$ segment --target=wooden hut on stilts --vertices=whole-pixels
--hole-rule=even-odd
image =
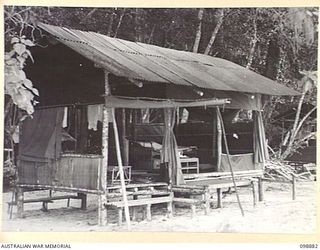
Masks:
[[[37,26],[47,35],[41,42],[46,44],[46,48],[36,48],[32,52],[36,62],[26,69],[29,77],[40,91],[40,103],[32,117],[24,121],[21,131],[19,150],[17,192],[16,201],[19,217],[23,212],[23,204],[30,202],[42,202],[45,210],[54,199],[80,199],[85,210],[87,193],[99,195],[98,220],[100,225],[107,224],[107,209],[116,207],[121,224],[123,209],[129,229],[130,218],[135,219],[137,211],[133,207],[144,206],[147,212],[147,219],[151,219],[151,205],[161,203],[167,203],[168,215],[172,216],[172,205],[181,203],[190,205],[193,215],[196,204],[202,204],[209,213],[213,193],[218,192],[218,207],[221,207],[221,189],[252,186],[255,203],[255,183],[262,175],[264,163],[268,156],[262,117],[263,98],[270,95],[297,95],[297,92],[231,62],[214,57],[111,38],[100,34],[64,28],[41,23]],[[44,189],[77,193],[77,195],[52,196],[30,200],[24,199],[24,192],[29,189]],[[236,122],[240,110],[252,110],[252,117],[243,122]],[[259,199],[262,200],[262,184],[259,180]]]

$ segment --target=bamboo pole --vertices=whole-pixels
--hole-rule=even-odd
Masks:
[[[292,200],[295,200],[296,198],[296,178],[294,174],[292,174]]]
[[[103,157],[102,162],[101,173],[101,177],[100,181],[103,193],[99,196],[98,219],[98,224],[101,226],[105,226],[107,223],[107,209],[105,205],[106,205],[107,201],[107,178],[108,156],[108,146],[109,134],[108,136],[109,130],[109,113],[105,102],[103,106],[102,137],[102,155]],[[110,90],[109,81],[108,75],[109,77],[109,72],[105,71],[104,72],[105,92],[105,96],[109,96],[111,94]]]
[[[131,230],[131,226],[130,219],[129,209],[127,197],[125,184],[123,167],[121,155],[119,137],[118,130],[116,121],[114,109],[112,109],[112,113],[113,125],[115,141],[117,158],[118,162],[120,179],[121,183],[121,187],[123,199],[124,204],[125,216],[126,221],[128,230]]]
[[[264,199],[264,191],[263,184],[263,180],[260,176],[258,179],[258,189],[259,197],[259,201],[263,201]]]
[[[17,214],[18,218],[22,218],[23,216],[24,209],[24,205],[23,200],[24,202],[24,193],[22,188],[21,187],[17,187],[16,200],[17,198]]]
[[[123,151],[124,165],[127,166],[129,165],[129,142],[126,138],[126,110],[124,107],[122,110],[122,139]]]
[[[221,167],[221,163],[222,149],[222,137],[221,122],[219,118],[218,112],[216,112],[217,117],[216,115],[217,122],[216,120],[217,128],[217,171],[219,172]]]

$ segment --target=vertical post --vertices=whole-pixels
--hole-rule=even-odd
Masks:
[[[259,177],[258,180],[258,184],[259,200],[260,202],[264,200],[264,192],[263,188],[264,189],[263,185],[263,181],[261,177]]]
[[[253,194],[253,206],[256,206],[256,194],[255,181],[251,181],[252,190]]]
[[[12,201],[14,201],[14,197],[17,203],[17,216],[18,218],[22,218],[23,217],[24,203],[24,195],[23,190],[21,187],[17,186],[15,188],[15,193],[12,195],[14,195]],[[19,169],[21,162],[19,159],[17,162],[17,166],[18,166],[16,174],[17,176],[17,183],[19,183]],[[12,215],[12,212],[13,204],[12,203],[11,208],[10,219]]]
[[[195,204],[191,204],[191,218],[194,218],[196,214],[196,205]]]
[[[167,212],[168,218],[172,218],[173,216],[173,194],[170,194],[171,199],[172,198],[170,202],[167,203]]]
[[[130,219],[129,208],[127,198],[126,189],[125,184],[123,167],[121,155],[119,138],[118,129],[116,121],[114,109],[112,109],[112,116],[114,135],[115,139],[116,151],[119,168],[119,172],[121,184],[121,188],[123,199],[124,205],[125,217],[127,225],[128,230],[132,229],[131,228]]]
[[[205,204],[205,214],[208,215],[209,215],[210,211],[210,192],[208,187],[206,185],[205,190],[204,196]]]
[[[108,110],[106,104],[106,100],[103,106],[102,137],[102,157],[103,155],[101,170],[100,179],[101,187],[103,192],[99,196],[98,219],[98,224],[104,227],[107,223],[107,210],[106,206],[107,200],[107,178],[108,156],[108,144],[109,134],[108,136],[109,130],[109,115]],[[105,94],[105,96],[109,96],[111,94],[110,90],[109,81],[109,77],[108,79],[109,73],[106,71],[104,71]]]
[[[122,208],[118,208],[118,226],[121,226],[122,224],[122,219],[123,221],[122,217],[123,209]]]
[[[81,210],[86,210],[87,206],[87,195],[84,193],[79,193],[76,195],[80,198],[81,202]]]
[[[220,119],[218,115],[218,112],[216,112],[217,116],[216,115],[217,123],[217,171],[219,172],[221,167],[221,163],[222,147],[222,132],[221,123]]]
[[[217,208],[221,208],[222,206],[222,197],[221,194],[222,196],[221,189],[221,188],[217,188]]]
[[[123,151],[124,165],[127,166],[129,165],[129,142],[126,138],[126,111],[124,107],[122,110],[122,139]]]
[[[295,200],[296,198],[296,179],[295,175],[292,174],[292,199]]]
[[[151,204],[147,204],[146,207],[146,209],[147,221],[151,221]]]
[[[17,201],[17,214],[18,218],[22,218],[23,216],[24,205],[23,203],[24,199],[24,195],[23,190],[21,187],[17,187],[17,191],[16,195]]]

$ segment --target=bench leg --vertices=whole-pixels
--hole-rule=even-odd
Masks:
[[[72,199],[68,198],[67,201],[67,207],[70,207],[70,200]]]
[[[172,209],[173,217],[176,213],[176,207],[175,203],[172,203]]]
[[[48,202],[42,202],[42,209],[40,209],[44,212],[48,212]]]
[[[22,218],[23,216],[24,206],[23,202],[24,200],[24,196],[23,189],[19,187],[18,186],[16,195],[17,199],[17,216],[18,218]]]
[[[210,195],[209,190],[206,190],[204,194],[205,208],[205,215],[209,215],[210,211]]]
[[[135,221],[137,220],[137,214],[138,210],[137,212],[138,207],[132,207],[132,220]]]
[[[81,208],[82,210],[86,210],[87,206],[87,195],[84,193],[77,193],[77,195],[81,200]]]
[[[167,209],[168,215],[167,213],[168,218],[172,218],[173,216],[173,202],[168,202],[167,205]]]
[[[251,183],[253,195],[253,206],[256,206],[256,192],[255,183],[253,180]]]
[[[195,204],[191,204],[191,218],[194,218],[196,214],[196,208]]]
[[[296,178],[293,174],[292,176],[292,200],[295,200],[296,198]]]
[[[264,194],[263,183],[262,178],[258,178],[258,186],[259,200],[260,202],[264,200]]]
[[[122,222],[122,215],[123,209],[122,208],[118,208],[118,225],[121,226]]]
[[[222,195],[221,190],[221,188],[217,188],[217,208],[221,208],[222,206],[222,198],[221,193]]]
[[[147,204],[146,207],[146,212],[147,220],[150,221],[151,221],[151,204]]]

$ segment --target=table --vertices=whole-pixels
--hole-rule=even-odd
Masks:
[[[181,169],[182,173],[184,171],[189,172],[189,170],[196,170],[197,173],[199,173],[199,158],[193,157],[194,158],[184,157],[186,158],[182,157],[180,159],[181,165]]]

